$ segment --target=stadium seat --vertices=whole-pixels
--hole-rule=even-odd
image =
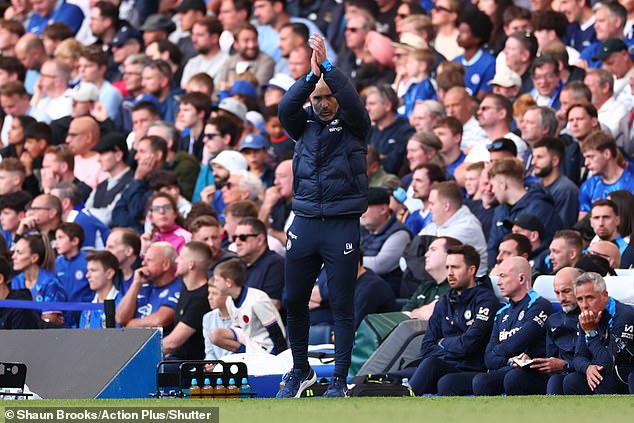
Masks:
[[[549,302],[554,303],[559,302],[553,288],[554,279],[554,275],[539,275],[533,285],[533,290],[541,296],[549,301]]]
[[[630,305],[634,305],[634,275],[630,276],[606,276],[605,279],[609,295],[619,301]]]
[[[491,284],[494,292],[500,303],[504,304],[508,304],[508,298],[504,297],[501,293],[500,289],[497,284],[498,277],[496,276],[490,276]]]
[[[309,345],[331,344],[331,333],[332,329],[330,325],[316,325],[310,326],[309,333]]]
[[[617,276],[629,276],[634,277],[634,268],[629,268],[631,269],[615,269]]]

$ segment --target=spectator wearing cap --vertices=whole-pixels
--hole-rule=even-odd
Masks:
[[[79,75],[82,82],[89,82],[95,84],[99,90],[99,103],[103,105],[107,111],[109,116],[113,121],[117,118],[123,98],[122,94],[108,81],[104,78],[108,64],[108,55],[98,46],[88,46],[80,53],[79,64]]]
[[[98,123],[90,116],[75,118],[71,121],[66,139],[66,143],[74,155],[74,173],[76,178],[84,182],[93,189],[101,182],[108,178],[108,174],[102,170],[100,165],[99,156],[93,149],[97,144],[100,137]]]
[[[548,54],[542,54],[533,61],[530,72],[534,88],[529,92],[536,102],[538,106],[545,106],[556,110],[561,107],[559,96],[563,87],[563,83],[561,79],[559,68],[559,64],[556,58]]]
[[[185,93],[180,99],[179,109],[176,120],[176,127],[183,132],[178,147],[178,151],[184,151],[194,156],[200,162],[203,156],[204,128],[204,123],[207,119],[211,111],[211,99],[203,93]]]
[[[592,94],[592,103],[597,110],[599,123],[607,128],[616,141],[618,145],[625,145],[623,129],[623,121],[629,117],[627,108],[624,104],[616,100],[614,96],[614,75],[603,69],[592,69],[587,72],[584,82],[588,87]]]
[[[67,116],[71,115],[72,105],[71,92],[68,87],[70,74],[66,67],[59,61],[55,59],[50,59],[42,64],[40,71],[40,78],[37,84],[38,89],[37,94],[32,97],[31,103],[35,109],[48,117],[48,121],[52,121]]]
[[[524,185],[524,168],[521,162],[515,158],[504,158],[492,164],[488,172],[490,183],[486,190],[494,195],[499,204],[494,210],[492,226],[488,238],[488,252],[489,268],[494,265],[498,246],[504,236],[510,231],[503,226],[503,220],[508,219],[514,219],[523,214],[533,214],[540,219],[544,227],[543,241],[549,244],[555,232],[562,228],[562,222],[554,208],[553,200],[543,187],[537,184]]]
[[[213,175],[213,184],[205,186],[200,192],[200,200],[211,205],[217,211],[219,222],[224,223],[224,212],[225,204],[223,198],[222,190],[223,186],[227,184],[232,173],[243,172],[247,172],[247,162],[243,155],[236,151],[232,150],[226,150],[221,152],[211,160],[211,167]]]
[[[261,180],[265,189],[273,185],[275,175],[274,171],[267,163],[269,156],[268,150],[269,144],[263,135],[253,133],[245,136],[241,141],[239,148],[240,153],[244,156],[247,161],[249,171]]]
[[[493,93],[499,94],[505,97],[509,98],[509,100],[513,102],[519,95],[522,83],[522,79],[518,74],[507,67],[503,67],[496,71],[495,76],[489,83],[492,89]]]
[[[84,19],[84,14],[78,6],[69,3],[64,0],[42,0],[33,3],[33,12],[26,27],[26,31],[37,34],[39,36],[47,25],[54,22],[62,22],[70,27],[74,34],[78,32]]]
[[[379,154],[381,164],[387,173],[399,174],[404,163],[406,152],[406,142],[414,132],[407,119],[396,115],[396,111],[398,104],[398,99],[394,90],[388,85],[371,86],[366,93],[365,107],[373,124],[367,138],[368,144],[374,146]]]
[[[143,229],[142,223],[145,219],[145,213],[147,202],[150,197],[152,192],[149,186],[149,178],[152,173],[160,169],[165,165],[167,157],[167,145],[165,140],[156,136],[146,136],[137,143],[135,157],[137,164],[134,174],[134,178],[123,191],[121,197],[113,209],[111,225],[113,226],[130,227],[141,233]]]
[[[171,82],[173,74],[171,66],[169,63],[163,60],[156,60],[149,63],[143,68],[142,75],[142,92],[147,95],[153,96],[158,103],[161,119],[170,122],[174,122],[178,111],[179,99],[182,89],[171,89]]]
[[[495,76],[495,58],[488,53],[482,48],[489,39],[492,29],[492,25],[490,20],[487,15],[477,9],[472,9],[464,14],[459,25],[458,45],[466,51],[464,53],[453,60],[462,63],[466,70],[465,77],[465,83],[467,91],[472,95],[480,99],[491,89],[488,83]]]
[[[493,163],[500,160],[507,158],[517,158],[517,149],[515,145],[511,140],[504,138],[500,138],[495,140],[486,147],[489,153],[489,162]]]
[[[432,221],[422,229],[419,235],[446,236],[456,239],[475,248],[481,258],[480,265],[477,271],[476,276],[485,276],[487,269],[487,251],[486,240],[480,222],[463,202],[462,192],[455,182],[451,181],[436,183],[430,190],[429,196],[427,201]]]
[[[612,74],[614,78],[613,97],[619,102],[625,105],[629,111],[634,106],[634,102],[631,89],[630,80],[634,72],[634,64],[628,52],[628,48],[623,40],[615,38],[610,38],[603,42],[599,51],[595,57],[601,60],[602,64],[602,68]]]
[[[542,183],[554,201],[555,207],[563,223],[563,227],[568,228],[572,227],[578,218],[579,202],[579,188],[566,175],[562,173],[561,165],[565,159],[565,148],[563,143],[560,139],[551,137],[545,137],[533,144],[532,160],[533,174],[540,178]]]
[[[257,90],[255,85],[246,79],[236,79],[231,83],[231,88],[227,93],[227,90],[223,90],[218,93],[221,99],[228,95],[236,99],[245,105],[250,110],[257,109]],[[246,120],[249,121],[248,116],[245,116]]]
[[[246,131],[246,115],[248,110],[245,104],[236,99],[231,97],[227,97],[219,103],[217,112],[217,116],[232,120],[240,129],[240,133]]]
[[[219,73],[222,66],[229,56],[220,48],[219,39],[222,32],[222,26],[220,22],[216,17],[209,16],[205,16],[200,18],[193,23],[191,37],[193,46],[198,54],[190,58],[186,63],[183,72],[182,78],[180,82],[183,89],[192,77],[192,76],[202,72],[207,74],[214,78],[214,82],[216,86],[220,85]]]
[[[183,0],[173,10],[177,15],[180,28],[180,36],[177,40],[173,40],[176,44],[183,55],[182,60],[183,64],[193,57],[197,54],[197,50],[193,43],[192,36],[193,25],[200,19],[206,16],[207,11],[205,1],[203,0]]]
[[[389,207],[390,196],[385,188],[368,188],[368,208],[362,215],[360,220],[361,228],[360,247],[364,250],[363,266],[372,270],[388,282],[396,295],[400,292],[400,280],[402,272],[399,266],[399,260],[406,246],[410,242],[412,237],[407,227],[400,221],[396,217]]]
[[[260,86],[266,83],[272,78],[274,73],[275,63],[272,58],[260,50],[258,44],[258,30],[251,24],[244,22],[237,27],[234,32],[235,36],[235,46],[237,53],[230,56],[224,63],[221,68],[217,77],[221,85],[226,84],[234,79],[235,75],[246,72],[254,74]]]
[[[543,242],[544,226],[541,220],[536,216],[530,213],[520,215],[514,219],[508,219],[503,222],[506,229],[510,229],[512,233],[524,235],[529,241],[531,246],[531,251],[528,256],[529,263],[533,269],[541,273],[546,273],[547,269],[542,268],[546,258],[549,254],[549,243]]]
[[[144,43],[146,46],[156,41],[167,40],[170,33],[176,30],[176,25],[172,20],[165,15],[158,13],[148,16],[147,18],[140,28],[143,38]]]
[[[296,48],[307,44],[309,36],[309,30],[307,26],[301,23],[286,22],[279,30],[279,44],[277,48],[277,55],[281,56],[276,62],[275,73],[288,75],[290,74],[289,65],[289,58],[292,51]],[[266,30],[267,27],[259,26],[259,32],[261,33]]]
[[[143,49],[141,34],[133,28],[129,26],[123,26],[117,33],[111,42],[112,62],[106,75],[107,79],[115,81],[119,81],[123,77],[124,64],[127,58],[133,55],[141,53]]]
[[[267,82],[269,83],[262,85],[264,106],[268,107],[279,104],[283,96],[293,84],[295,80],[286,74],[282,73],[277,73]]]
[[[434,38],[434,47],[444,56],[449,60],[452,60],[463,53],[464,49],[460,46],[457,40],[459,36],[458,24],[463,8],[463,2],[456,0],[437,0],[431,10],[431,23],[437,28],[437,32]]]
[[[111,132],[101,137],[97,145],[93,147],[93,151],[98,152],[98,159],[102,170],[108,174],[108,178],[97,185],[91,193],[85,203],[85,208],[89,213],[97,218],[107,226],[111,226],[112,212],[126,187],[133,180],[133,173],[126,163],[128,152],[127,143],[123,134]]]
[[[592,68],[601,68],[601,61],[597,56],[601,48],[603,42],[611,38],[623,39],[628,46],[634,41],[633,39],[624,39],[624,29],[627,18],[627,10],[618,2],[600,2],[593,8],[594,22],[594,27],[596,34],[596,41],[584,48],[581,52],[580,58],[576,65],[585,69]]]
[[[531,79],[531,65],[537,54],[538,48],[538,44],[537,40],[533,34],[527,31],[517,31],[509,35],[505,43],[504,51],[505,59],[505,65],[511,70],[521,77],[522,82],[520,93],[525,93],[530,92],[533,88],[533,82]]]

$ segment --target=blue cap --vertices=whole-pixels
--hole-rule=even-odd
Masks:
[[[256,98],[257,93],[256,92],[256,88],[253,84],[248,81],[244,80],[235,80],[232,85],[231,89],[230,94],[231,95],[241,94],[252,98]]]
[[[245,149],[264,149],[268,147],[268,143],[266,139],[260,134],[253,133],[245,136],[242,140],[240,144],[239,150],[241,151]]]
[[[133,39],[137,41],[142,45],[142,34],[133,27],[131,26],[125,25],[117,32],[111,43],[111,45],[116,47],[124,45],[128,40]]]
[[[161,104],[159,100],[153,95],[149,94],[141,94],[143,95],[137,97],[135,100],[134,105],[138,104],[142,102],[148,102],[153,103],[160,111],[161,107]]]

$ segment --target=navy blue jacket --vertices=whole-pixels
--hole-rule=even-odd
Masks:
[[[123,191],[121,197],[115,206],[112,213],[111,227],[130,227],[140,233],[144,232],[141,222],[145,215],[145,211],[147,202],[153,193],[146,179],[143,180],[133,179]]]
[[[332,120],[328,122],[321,121],[310,105],[306,110],[303,106],[313,91],[319,78],[313,75],[298,79],[283,97],[279,105],[279,115],[282,125],[290,136],[297,141],[293,159],[293,210],[296,215],[310,218],[349,215],[361,215],[367,208],[367,188],[368,184],[366,159],[367,149],[366,139],[371,125],[369,117],[359,96],[345,75],[333,67],[328,71],[323,73],[325,82],[329,86],[340,107]]]
[[[284,286],[284,259],[280,255],[268,249],[250,265],[247,268],[247,274],[246,285],[263,291],[268,294],[271,299],[282,300],[282,293]]]
[[[499,244],[504,236],[511,231],[503,226],[503,220],[508,219],[514,220],[519,216],[525,214],[534,214],[541,220],[544,225],[544,229],[543,243],[549,245],[555,232],[561,229],[563,225],[559,216],[554,207],[554,202],[552,198],[541,184],[528,184],[526,193],[515,205],[501,204],[496,207],[493,215],[492,224],[487,243],[488,249],[488,264],[489,268],[493,268],[495,264]]]
[[[479,371],[484,369],[483,361],[485,347],[493,325],[493,317],[500,305],[492,290],[481,285],[477,285],[473,288],[463,290],[461,296],[453,289],[439,300],[428,323],[427,329],[421,345],[421,353],[423,358],[436,357],[455,364],[457,368],[467,371]],[[441,345],[437,343],[442,339]]]
[[[382,130],[375,125],[372,126],[368,136],[368,144],[374,146],[381,157],[380,162],[386,172],[394,174],[399,174],[406,156],[406,146],[409,139],[415,132],[415,129],[409,124],[408,120],[402,117],[397,117],[395,121]]]
[[[507,365],[509,359],[523,353],[531,357],[544,357],[546,352],[545,345],[545,335],[547,317],[553,313],[553,307],[551,303],[538,295],[535,291],[531,290],[520,301],[515,303],[511,302],[500,309],[495,316],[494,327],[485,354],[485,364],[487,369],[494,370],[499,369]]]
[[[580,309],[576,308],[568,313],[561,311],[556,312],[549,316],[547,323],[546,336],[546,357],[555,357],[566,361],[568,369],[572,369],[575,350],[579,330],[578,326]]]
[[[622,359],[627,358],[627,353],[617,354],[618,349],[614,337],[618,338],[630,351],[634,352],[634,308],[617,301],[610,297],[603,312],[598,327],[599,334],[589,339],[581,330],[578,336],[574,358],[574,369],[585,376],[587,368],[590,364],[603,366],[602,374],[607,375],[614,374],[614,365],[624,364]],[[621,377],[627,377],[627,374],[620,373]]]

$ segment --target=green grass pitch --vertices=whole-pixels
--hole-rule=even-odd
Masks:
[[[0,422],[4,422],[4,406],[26,405],[31,406],[133,407],[154,406],[219,406],[220,422],[261,423],[308,423],[312,422],[329,423],[385,422],[390,423],[414,422],[419,423],[552,423],[603,423],[634,422],[634,396],[617,396],[569,397],[493,397],[439,398],[435,397],[415,398],[365,398],[323,399],[319,398],[280,400],[272,399],[255,399],[191,400],[187,399],[137,400],[70,400],[8,401],[0,402],[1,415]]]

